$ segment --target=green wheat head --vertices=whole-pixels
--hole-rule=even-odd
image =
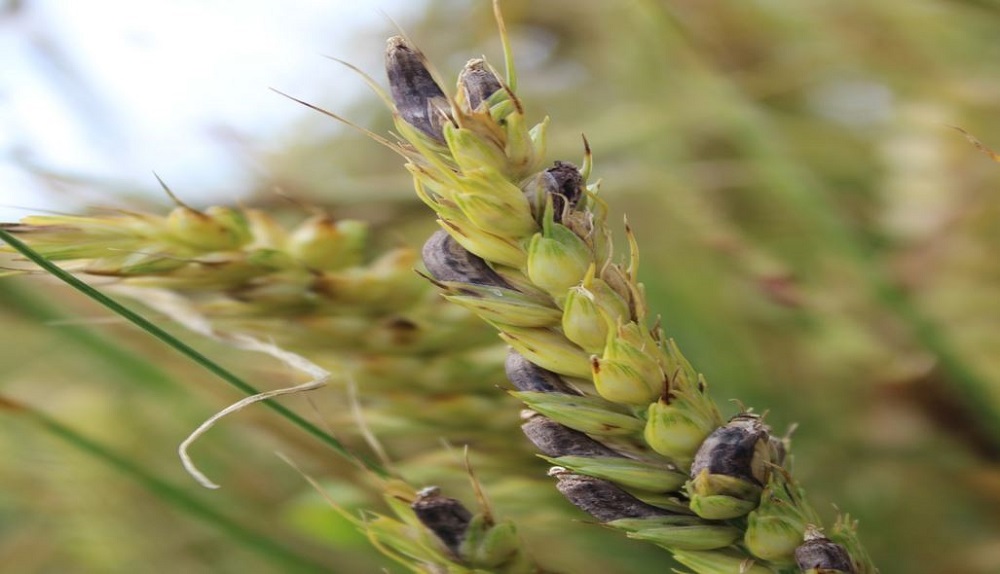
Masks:
[[[780,571],[796,565],[803,572],[876,572],[846,521],[825,535],[789,469],[789,439],[775,436],[762,417],[746,409],[726,422],[707,392],[707,384],[650,314],[638,276],[638,241],[626,224],[628,254],[622,259],[615,253],[607,209],[590,180],[591,154],[586,144],[581,168],[560,160],[544,169],[547,119],[531,128],[516,90],[516,78],[501,20],[508,70],[504,79],[482,60],[471,60],[460,73],[455,95],[445,94],[422,54],[401,36],[388,40],[386,63],[398,132],[406,140],[398,144],[419,196],[436,214],[442,229],[424,245],[424,262],[445,297],[475,312],[496,329],[512,350],[505,367],[515,393],[531,411],[522,429],[553,466],[550,472],[563,496],[607,526],[666,548],[682,563],[700,574]]]

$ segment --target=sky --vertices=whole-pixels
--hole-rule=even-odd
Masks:
[[[353,99],[368,95],[362,80],[327,56],[348,60],[376,75],[380,70],[382,39],[393,30],[389,17],[404,24],[421,2],[338,0],[89,0],[85,3],[60,0],[0,1],[0,221],[10,221],[45,210],[74,213],[89,205],[110,206],[105,194],[110,190],[141,190],[160,194],[153,171],[183,196],[186,189],[217,201],[234,201],[251,179],[236,141],[264,147],[311,112],[269,90],[275,88],[308,101],[343,101],[345,110]],[[66,186],[55,182],[61,176],[90,182],[94,185]],[[358,44],[370,36],[371,46]]]

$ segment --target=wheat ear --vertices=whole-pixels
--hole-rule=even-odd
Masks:
[[[512,349],[506,371],[517,395],[529,409],[522,429],[553,466],[550,473],[567,499],[606,525],[668,549],[678,561],[700,574],[782,571],[868,573],[876,571],[858,541],[852,524],[843,520],[826,536],[787,466],[788,439],[775,436],[762,418],[746,409],[726,422],[707,392],[707,384],[657,323],[651,326],[642,284],[636,280],[639,260],[636,237],[626,223],[628,256],[620,262],[614,253],[606,208],[589,179],[592,158],[587,144],[582,167],[559,161],[544,169],[546,120],[529,128],[522,102],[515,93],[516,77],[504,28],[497,10],[507,62],[506,79],[480,59],[470,61],[460,73],[454,97],[442,90],[423,55],[402,36],[388,40],[386,66],[400,141],[418,196],[436,212],[441,229],[423,247],[423,262],[445,297],[474,311],[495,328]]]

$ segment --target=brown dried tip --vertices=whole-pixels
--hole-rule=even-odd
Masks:
[[[434,533],[449,550],[456,555],[468,528],[472,515],[458,500],[442,496],[438,487],[429,487],[419,491],[417,500],[410,505],[422,524]]]
[[[510,287],[484,260],[468,251],[443,230],[439,230],[430,237],[425,243],[422,250],[422,258],[427,269],[433,278],[439,281],[451,281],[490,286],[505,287]]]
[[[439,142],[444,142],[442,127],[445,122],[449,121],[448,112],[450,106],[447,97],[428,70],[424,56],[417,50],[409,46],[403,37],[397,36],[388,39],[385,57],[385,65],[390,87],[391,96],[398,112],[404,121]]]
[[[805,534],[806,541],[796,549],[794,553],[797,564],[801,571],[813,571],[825,573],[833,573],[856,574],[857,571],[850,556],[845,547],[830,540],[814,528],[810,527]]]
[[[474,111],[493,94],[503,88],[495,74],[487,68],[483,59],[473,59],[468,62],[459,76],[459,84],[464,95],[469,111]]]
[[[669,511],[652,506],[641,501],[609,481],[567,472],[554,472],[558,481],[557,488],[571,503],[603,523],[625,518],[641,518],[671,515]]]

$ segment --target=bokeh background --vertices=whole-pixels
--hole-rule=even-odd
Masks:
[[[853,2],[769,0],[751,2],[503,0],[520,67],[520,94],[537,121],[550,115],[550,158],[580,161],[582,132],[591,143],[604,195],[615,214],[627,214],[642,247],[642,272],[651,304],[692,362],[705,373],[717,401],[735,399],[764,412],[776,430],[796,424],[794,470],[825,519],[842,510],[860,521],[861,537],[884,573],[1000,572],[1000,167],[954,127],[1000,147],[1000,5],[987,0]],[[376,5],[313,2],[85,4],[20,0],[4,2],[0,14],[0,112],[4,221],[43,210],[79,213],[96,206],[165,212],[170,206],[150,172],[156,170],[186,202],[200,206],[223,202],[287,209],[286,196],[374,222],[384,244],[418,244],[433,223],[417,201],[398,157],[361,135],[267,90],[269,85],[324,106],[379,134],[390,129],[390,115],[357,76],[324,55],[350,60],[379,80],[383,39],[395,31]],[[371,572],[390,567],[273,452],[278,449],[294,458],[347,508],[379,507],[376,495],[300,432],[261,408],[236,416],[202,440],[196,454],[225,488],[201,493],[176,463],[175,446],[201,420],[237,397],[207,374],[61,286],[33,275],[0,279],[0,391],[115,449],[135,464],[182,487],[241,524],[339,572]],[[7,408],[0,415],[0,569],[11,572],[281,572],[294,567],[264,561],[229,535],[148,492],[124,474],[56,437],[36,421]],[[571,572],[664,572],[664,554],[584,523],[558,500],[498,479],[493,483],[497,512],[520,521],[526,542],[544,562]],[[489,2],[431,0],[381,5],[426,52],[449,82],[466,59],[484,54],[498,66],[502,60]],[[278,380],[275,367],[175,329],[200,349],[255,381]],[[484,486],[513,468],[545,470],[528,455],[489,464]],[[296,397],[284,402],[318,420],[335,418],[322,405]],[[499,415],[516,424],[517,406],[498,402]],[[445,464],[425,457],[409,470],[419,478],[421,465]],[[440,439],[462,443],[443,428]]]

